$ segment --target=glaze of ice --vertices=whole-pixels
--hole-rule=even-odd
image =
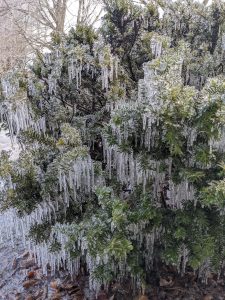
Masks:
[[[14,260],[20,256],[24,251],[24,247],[21,241],[16,239],[14,241],[14,247],[12,247],[12,238],[10,233],[5,232],[1,230],[0,237],[0,299],[7,299],[8,295],[12,293],[15,289],[18,293],[23,289],[22,282],[24,279],[24,271],[14,272],[13,265]],[[12,151],[11,158],[15,160],[18,156],[19,150],[18,145],[12,145],[10,139],[4,131],[0,131],[0,152],[4,150],[5,151]],[[7,219],[5,214],[0,214],[0,229],[7,228],[6,223]]]

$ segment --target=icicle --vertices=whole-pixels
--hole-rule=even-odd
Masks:
[[[208,279],[210,278],[211,274],[211,263],[209,258],[207,258],[200,266],[198,270],[198,276],[201,280],[203,284],[204,283],[206,286],[208,283]]]
[[[109,83],[118,77],[118,58],[113,56],[111,53],[110,47],[109,46],[103,47],[100,43],[95,45],[95,54],[98,58],[101,69],[101,73],[102,89],[108,91],[109,87]]]
[[[13,141],[14,135],[18,136],[21,130],[25,130],[32,129],[37,132],[40,133],[45,133],[46,129],[45,117],[40,117],[39,119],[35,120],[34,116],[31,109],[28,106],[26,102],[18,102],[15,108],[14,106],[13,106],[9,103],[4,103],[3,112],[7,122],[9,130],[12,139]]]
[[[162,53],[162,41],[152,38],[151,41],[151,48],[152,52],[155,57],[160,57]]]
[[[219,138],[217,139],[210,139],[209,142],[210,153],[212,153],[213,149],[217,150],[221,152],[224,152],[225,150],[225,128],[221,128],[223,129],[220,129]]]
[[[178,270],[182,276],[185,274],[186,266],[188,262],[189,255],[189,251],[185,245],[184,244],[180,247],[179,251],[178,268]]]
[[[92,161],[89,155],[88,157],[84,158],[78,158],[73,162],[72,163],[72,167],[69,171],[64,171],[61,167],[58,172],[59,185],[60,191],[63,191],[64,195],[64,202],[68,207],[69,205],[69,195],[68,186],[73,190],[74,198],[75,201],[77,198],[77,191],[79,190],[85,192],[86,194],[90,194],[94,185],[94,170]]]
[[[16,95],[16,94],[19,90],[20,89],[19,84],[19,75],[17,74],[17,70],[13,70],[13,71],[6,73],[2,79],[1,78],[1,83],[3,94],[4,95],[6,99],[8,99]]]
[[[75,79],[76,79],[76,87],[78,90],[81,84],[82,76],[81,72],[82,72],[83,65],[82,67],[82,59],[81,61],[77,60],[79,59],[71,58],[68,63],[68,69],[69,83],[72,83],[72,80]]]
[[[193,186],[186,181],[184,181],[179,184],[175,185],[172,181],[173,180],[169,180],[169,187],[167,190],[167,197],[166,202],[169,207],[175,209],[182,209],[185,202],[188,201],[194,201],[195,199],[195,191]]]
[[[115,67],[115,77],[117,80],[118,76],[118,69],[119,61],[117,57],[115,57],[114,64],[115,64],[114,69]]]
[[[44,63],[47,65],[51,65],[52,61],[51,56],[52,58],[52,54],[50,53],[45,53],[44,56]]]
[[[225,34],[223,34],[222,37],[221,42],[222,50],[225,51]]]
[[[155,181],[154,188],[154,195],[158,196],[157,195],[160,185],[165,179],[165,173],[159,173],[159,166],[160,162],[158,162],[151,160],[147,161],[148,168],[144,170],[139,157],[134,158],[133,153],[124,153],[119,150],[115,145],[111,146],[107,144],[107,142],[103,137],[103,143],[104,155],[106,160],[107,166],[109,173],[110,178],[114,168],[117,176],[117,180],[126,185],[131,187],[130,190],[132,190],[135,185],[143,184],[143,191],[147,183],[151,179]]]
[[[108,78],[109,76],[108,67],[104,66],[102,68],[102,73],[101,71],[102,75],[101,74],[102,78],[102,89],[104,89],[108,90],[109,84],[109,78]]]

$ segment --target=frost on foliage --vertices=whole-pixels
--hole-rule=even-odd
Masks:
[[[99,64],[101,69],[101,73],[102,89],[108,90],[109,88],[109,83],[111,82],[118,77],[118,58],[114,56],[111,54],[111,50],[109,46],[103,46],[100,41],[100,43],[95,45],[95,54],[99,61]]]
[[[7,99],[8,99],[16,95],[20,88],[19,83],[19,75],[16,70],[13,70],[13,71],[6,73],[1,79],[1,89],[3,96]]]
[[[117,173],[116,174],[117,180],[124,184],[129,184],[132,189],[141,184],[143,185],[143,190],[145,191],[147,185],[151,180],[152,184],[152,192],[155,200],[160,199],[162,193],[166,188],[166,196],[165,194],[166,204],[172,209],[181,209],[186,201],[194,201],[195,197],[195,191],[192,185],[188,183],[188,181],[181,182],[180,184],[176,184],[171,180],[167,181],[167,176],[171,174],[171,160],[160,161],[148,160],[144,169],[140,157],[134,157],[133,153],[128,153],[122,152],[115,146],[109,146],[104,143],[105,154],[105,158],[107,163],[107,167],[109,172],[109,176],[111,177],[113,172]],[[160,163],[165,163],[167,167],[167,172],[160,171]]]
[[[78,60],[73,58],[72,57],[69,61],[68,66],[68,70],[69,80],[70,84],[75,77],[76,81],[76,88],[78,89],[80,87],[81,83],[81,78],[82,66],[82,62],[78,62]]]
[[[20,239],[26,248],[34,253],[34,257],[37,263],[42,269],[43,274],[47,275],[48,271],[48,266],[50,266],[52,275],[53,274],[62,267],[68,270],[70,274],[76,274],[79,272],[80,262],[79,256],[78,259],[70,258],[69,253],[65,247],[68,241],[68,236],[61,233],[58,228],[62,225],[54,226],[48,241],[37,244],[35,242],[28,238],[29,232],[32,226],[38,224],[42,224],[43,221],[46,220],[46,216],[50,217],[52,213],[55,209],[53,204],[48,203],[44,203],[39,207],[30,215],[20,218],[17,216],[16,211],[12,209],[5,212],[1,215],[1,219],[0,221],[1,225],[0,230],[0,241],[4,241],[6,240],[10,241],[13,248]],[[61,250],[57,249],[54,251],[50,251],[50,248],[57,240],[62,246]]]
[[[182,49],[187,49],[182,44],[175,54],[169,50],[161,57],[161,61],[154,60],[144,65],[144,79],[139,80],[137,101],[124,102],[122,107],[115,107],[111,109],[111,115],[110,128],[117,144],[108,144],[107,137],[103,137],[104,158],[106,163],[110,179],[115,174],[118,181],[124,184],[131,186],[131,190],[142,183],[144,192],[147,184],[152,182],[152,191],[155,201],[159,200],[163,192],[168,207],[172,209],[181,209],[186,201],[194,201],[195,192],[193,186],[186,181],[176,184],[171,180],[171,174],[172,160],[170,159],[159,161],[154,160],[149,157],[143,165],[140,155],[134,154],[132,149],[123,152],[119,147],[131,137],[135,137],[137,141],[136,133],[138,126],[139,119],[135,119],[137,114],[134,112],[141,108],[143,111],[141,115],[143,132],[140,138],[140,144],[150,151],[157,145],[158,131],[157,127],[162,120],[160,116],[165,108],[173,109],[173,104],[170,99],[161,96],[163,91],[167,91],[165,86],[160,85],[166,77],[171,85],[175,83],[182,84],[181,75],[181,69],[183,54]],[[186,126],[182,131],[187,140],[187,149],[192,148],[197,137],[197,133],[195,128],[190,128]],[[160,164],[166,164],[166,171],[160,171]],[[194,113],[192,107],[189,107],[189,114]],[[193,91],[189,91],[191,95]]]
[[[46,124],[44,116],[36,116],[32,110],[28,102],[24,93],[20,87],[19,81],[21,77],[16,70],[8,73],[2,77],[1,82],[1,87],[4,101],[0,103],[0,122],[6,122],[8,127],[11,138],[12,139],[20,133],[20,131],[25,130],[31,129],[39,133],[45,133],[46,129]],[[35,92],[33,84],[30,89]]]
[[[210,152],[212,153],[213,150],[218,150],[220,152],[225,152],[225,129],[223,128],[220,132],[219,139],[211,139],[209,142]]]
[[[69,207],[69,194],[70,196],[69,190],[73,191],[73,197],[76,202],[77,196],[77,191],[82,192],[86,194],[90,194],[94,185],[94,170],[92,160],[89,155],[88,157],[83,158],[79,157],[70,163],[70,165],[69,169],[65,170],[63,164],[59,169],[58,173],[59,187],[60,191],[63,192],[64,197],[64,201]]]
[[[45,133],[46,129],[46,124],[44,115],[43,117],[36,118],[32,112],[28,105],[25,101],[21,101],[14,105],[6,102],[1,104],[0,107],[0,120],[5,120],[8,126],[10,135],[13,140],[14,135],[17,136],[21,132],[19,131],[31,129],[38,133]]]
[[[51,65],[51,73],[48,74],[48,83],[49,91],[48,89],[49,94],[57,93],[56,92],[57,84],[57,80],[60,79],[62,68],[63,62],[63,58],[61,52],[58,50],[56,50],[56,51],[50,54],[46,54],[46,58],[45,59],[47,63]]]
[[[68,61],[68,70],[69,82],[71,83],[73,79],[76,79],[76,86],[77,90],[80,86],[81,84],[82,73],[81,75],[85,62],[86,64],[85,57],[85,51],[86,49],[80,46],[78,46],[73,49],[73,50],[70,51]]]
[[[80,264],[81,258],[85,260],[87,269],[90,273],[89,280],[89,289],[95,291],[99,289],[101,282],[95,279],[94,274],[98,266],[106,265],[110,262],[110,267],[113,273],[122,276],[127,276],[129,273],[129,268],[125,259],[120,259],[120,261],[115,263],[106,251],[100,255],[92,255],[90,251],[85,233],[83,230],[74,231],[73,226],[68,225],[56,224],[53,228],[51,235],[48,242],[33,247],[36,257],[38,263],[43,266],[47,266],[49,264],[53,273],[61,266],[67,268],[70,273],[77,274],[79,273]],[[151,269],[153,254],[154,243],[159,239],[162,232],[162,228],[155,228],[149,233],[143,233],[143,230],[148,224],[143,222],[138,225],[136,224],[132,224],[127,228],[135,241],[137,241],[140,248],[144,245],[146,250],[145,255],[145,267],[147,271],[150,267]],[[76,234],[76,242],[72,246],[72,250],[78,254],[75,258],[71,258],[69,252],[67,251],[67,247],[70,242],[69,236],[71,231],[72,235]],[[61,246],[56,253],[50,253],[46,250],[55,242],[59,242]],[[134,280],[138,280],[138,276],[132,275]],[[43,268],[43,272],[47,274],[47,269]]]
[[[167,106],[174,105],[170,102],[163,98],[161,94],[166,87],[165,82],[168,82],[168,84],[178,84],[178,85],[182,83],[181,75],[181,71],[183,58],[182,49],[186,47],[181,45],[181,49],[174,53],[170,53],[170,50],[167,50],[165,54],[158,60],[156,59],[152,61],[147,63],[143,65],[144,73],[144,79],[139,80],[138,87],[138,95],[137,100],[139,105],[144,105],[144,111],[142,115],[143,120],[144,140],[143,142],[146,148],[149,150],[155,145],[155,138],[157,134],[157,126],[161,120],[160,115]]]
[[[67,244],[69,240],[69,237],[61,232],[63,230],[59,230],[64,226],[60,224],[56,224],[52,229],[51,234],[48,241],[43,243],[38,244],[33,246],[32,250],[34,251],[37,264],[42,267],[43,273],[47,275],[48,269],[48,264],[51,268],[51,273],[55,275],[55,272],[61,268],[67,269],[70,274],[78,274],[80,269],[80,257],[75,258],[71,258],[69,253],[66,248]],[[55,243],[59,243],[61,246],[53,251],[48,251],[52,246],[53,248]]]
[[[215,105],[213,104],[219,105],[218,109],[215,114],[215,118],[217,119],[217,122],[214,127],[215,133],[214,135],[210,136],[208,141],[208,145],[210,149],[210,153],[211,155],[214,151],[223,152],[225,151],[225,100],[224,96],[225,90],[224,78],[220,76],[218,76],[218,77],[207,80],[205,87],[203,91],[204,99],[204,103],[202,106],[202,111],[207,108],[207,105]]]
[[[150,43],[151,49],[153,54],[156,58],[161,56],[163,53],[163,48],[168,48],[170,44],[169,38],[165,36],[162,36],[154,34],[152,38]]]
[[[138,90],[138,95],[137,100],[140,102],[146,102],[154,108],[158,108],[158,107],[161,103],[158,102],[159,100],[156,95],[157,95],[158,85],[157,74],[156,70],[152,67],[150,63],[146,63],[143,67],[144,71],[144,79],[140,79],[139,81]]]
[[[194,188],[187,180],[175,185],[170,179],[169,183],[169,187],[167,191],[167,196],[166,201],[167,205],[171,208],[182,209],[186,201],[194,201],[195,197],[195,192]]]
[[[53,274],[62,267],[67,269],[70,274],[78,274],[80,269],[80,258],[75,259],[70,257],[70,255],[66,248],[66,245],[69,239],[67,235],[63,234],[59,229],[60,223],[57,228],[54,227],[48,240],[44,242],[37,244],[31,240],[28,236],[33,226],[40,225],[46,222],[49,224],[55,224],[57,217],[57,213],[63,209],[61,208],[69,205],[65,202],[70,200],[67,197],[65,200],[65,190],[64,192],[64,199],[60,196],[55,197],[53,202],[50,196],[46,196],[43,202],[37,205],[35,209],[29,214],[19,217],[14,209],[7,210],[1,217],[0,239],[4,240],[6,238],[11,241],[12,247],[16,244],[18,239],[22,241],[25,247],[34,253],[34,256],[37,263],[42,269],[43,273],[47,275],[49,265]],[[93,166],[90,157],[82,158],[77,158],[71,165],[71,169],[63,163],[65,173],[68,177],[65,178],[66,182],[68,179],[68,188],[74,189],[75,194],[78,190],[86,193],[90,193],[91,189],[94,185],[93,178]],[[56,242],[61,245],[60,249],[55,249],[54,251],[50,251],[50,249]],[[61,174],[60,185],[64,183]],[[66,185],[61,187],[67,189]],[[12,184],[10,188],[14,188]]]
[[[109,47],[103,47],[100,42],[95,44],[94,49],[94,53],[95,57],[94,58],[90,55],[88,53],[89,50],[87,46],[78,46],[69,52],[68,63],[68,73],[69,81],[71,84],[73,79],[77,80],[76,81],[76,88],[79,89],[81,85],[82,81],[82,73],[84,72],[92,77],[99,72],[98,69],[100,68],[101,79],[102,85],[102,89],[109,90],[109,83],[116,79],[118,75],[118,59],[112,55]]]
[[[89,195],[91,192],[94,185],[94,168],[92,160],[88,153],[88,149],[82,146],[82,142],[79,134],[77,130],[68,124],[63,124],[61,127],[62,135],[61,133],[61,138],[58,142],[58,147],[63,149],[72,148],[72,150],[66,151],[58,162],[58,176],[59,188],[60,192],[63,192],[65,204],[69,206],[69,200],[72,190],[74,200],[77,200],[77,193],[83,193]]]
[[[132,223],[127,226],[127,228],[130,234],[132,240],[137,241],[138,245],[140,248],[144,246],[145,252],[144,250],[145,266],[146,270],[150,269],[152,265],[153,259],[153,255],[155,243],[156,242],[160,240],[160,237],[163,232],[163,228],[161,226],[159,227],[155,227],[149,232],[145,229],[148,227],[149,223],[148,221],[141,221],[138,223]]]

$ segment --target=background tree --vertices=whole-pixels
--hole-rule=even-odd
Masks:
[[[1,0],[0,5],[0,12],[1,32],[2,39],[1,48],[2,66],[12,67],[26,57],[31,58],[36,51],[46,51],[47,49],[51,49],[51,36],[58,38],[64,35],[64,33],[77,24],[81,25],[88,24],[93,24],[98,20],[101,13],[101,3],[97,3],[89,1],[83,1],[59,0],[55,1],[47,0],[36,0],[32,1],[28,0],[21,1],[9,0]]]

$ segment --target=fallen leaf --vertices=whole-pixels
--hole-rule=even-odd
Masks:
[[[36,276],[36,272],[34,271],[30,271],[29,273],[28,271],[27,277],[30,279],[35,277]]]
[[[213,300],[213,296],[209,295],[205,295],[203,299],[204,300]]]
[[[150,299],[146,296],[142,295],[138,300],[148,300]]]
[[[38,282],[38,280],[32,279],[30,280],[28,280],[23,283],[23,287],[27,289],[28,288],[37,284]]]
[[[160,286],[163,287],[171,286],[172,284],[172,279],[166,280],[168,279],[160,278]]]
[[[59,289],[60,285],[60,282],[57,280],[52,281],[50,283],[50,287],[53,289]]]

